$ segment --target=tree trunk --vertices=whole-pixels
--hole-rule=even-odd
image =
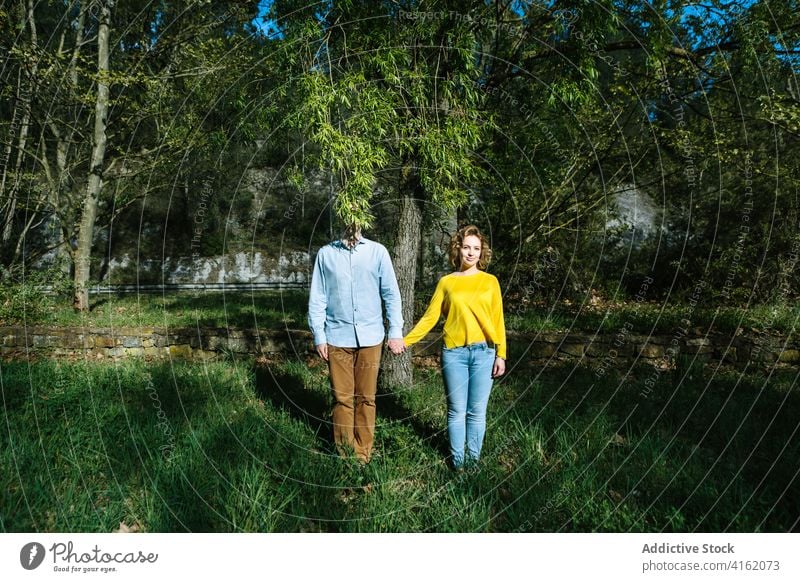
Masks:
[[[54,243],[56,247],[56,264],[65,277],[74,276],[74,258],[70,239],[71,227],[69,217],[70,198],[68,194],[73,186],[73,181],[68,168],[69,154],[79,122],[82,104],[72,106],[72,117],[65,123],[68,127],[66,131],[62,131],[52,118],[48,116],[47,123],[56,141],[56,163],[58,176],[56,186],[51,191],[50,205],[52,212],[48,229],[54,233]],[[68,69],[71,95],[76,95],[78,91],[78,74],[77,65],[83,43],[86,17],[90,4],[82,1],[77,22],[73,27],[75,31],[75,38]],[[60,48],[59,53],[59,63],[66,56]]]
[[[435,284],[438,279],[452,270],[449,264],[449,245],[451,236],[458,228],[457,210],[453,209],[447,210],[436,206],[430,213],[426,213],[424,222],[420,256],[420,281],[425,281],[427,286]]]
[[[419,187],[416,179],[401,180],[400,189],[400,205],[399,220],[392,259],[401,295],[404,326],[404,335],[414,326],[414,299],[415,281],[421,236],[422,214],[419,205],[419,199],[416,195]],[[407,386],[412,383],[413,375],[409,350],[400,356],[396,356],[385,349],[382,360],[381,387],[387,390],[400,386]]]
[[[31,117],[31,104],[32,94],[35,90],[38,68],[38,57],[34,56],[31,67],[27,85],[23,86],[21,75],[18,81],[17,92],[17,103],[22,112],[22,119],[19,130],[16,161],[14,169],[14,179],[10,190],[7,195],[4,193],[7,173],[4,167],[0,191],[0,198],[5,198],[7,207],[2,228],[2,240],[4,244],[9,242],[12,234],[16,209],[20,177]],[[31,47],[35,56],[38,40],[34,17],[34,0],[28,0],[25,8],[23,24],[29,26]],[[15,106],[11,129],[14,130],[14,122],[18,107]],[[10,153],[10,148],[6,150]]]
[[[95,113],[94,138],[86,192],[84,197],[82,213],[79,225],[77,247],[74,254],[75,263],[73,308],[78,311],[85,311],[89,309],[88,292],[88,283],[90,275],[90,264],[92,244],[99,197],[102,184],[102,174],[107,140],[106,127],[109,104],[109,87],[108,83],[109,63],[109,34],[112,0],[104,0],[101,5],[97,40],[98,46],[98,74]]]

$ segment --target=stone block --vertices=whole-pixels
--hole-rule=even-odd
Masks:
[[[115,340],[112,336],[100,335],[95,337],[94,344],[96,348],[113,348],[115,345]]]
[[[169,345],[169,354],[171,358],[180,359],[184,359],[188,360],[192,358],[193,351],[190,345],[186,344],[179,344],[175,345]]]
[[[695,344],[687,345],[681,348],[681,352],[687,355],[706,354],[711,354],[714,350],[713,346],[709,344]]]
[[[127,348],[123,348],[124,352],[127,357],[144,357],[145,353],[144,348],[138,347],[131,347]]]
[[[33,348],[40,348],[55,347],[58,345],[57,338],[53,338],[52,336],[42,335],[33,335]]]
[[[572,356],[577,357],[583,356],[584,352],[584,344],[580,343],[562,343],[559,347],[559,352]]]
[[[665,350],[663,345],[659,345],[648,343],[641,346],[640,353],[642,358],[651,359],[661,358],[665,355]]]
[[[193,353],[194,358],[203,361],[211,361],[215,360],[219,358],[219,354],[217,352],[206,350],[195,350]]]
[[[556,352],[557,346],[553,343],[537,341],[531,344],[528,353],[529,357],[539,359],[552,357]]]
[[[122,338],[122,346],[125,348],[142,348],[142,342],[140,337],[132,336],[126,336]]]
[[[723,361],[727,363],[736,363],[738,360],[738,355],[737,348],[731,347],[726,350],[721,350],[722,353],[720,354]],[[699,353],[704,353],[703,351]]]
[[[610,359],[615,360],[620,358],[624,359],[632,356],[634,352],[634,346],[626,342],[602,343],[596,341],[587,347],[586,345],[585,355],[601,359]]]
[[[63,345],[69,348],[90,349],[95,347],[94,336],[82,334],[75,334],[71,335],[69,334],[64,337]]]
[[[249,341],[248,339],[242,338],[231,337],[228,341],[228,350],[229,350],[235,353],[246,353],[255,352],[257,347],[254,343]]]
[[[786,349],[781,351],[778,357],[778,361],[782,363],[793,364],[800,363],[800,352],[796,349]]]
[[[208,335],[204,340],[204,345],[203,347],[207,350],[219,351],[223,351],[227,349],[228,341],[227,337],[225,337],[214,335]]]
[[[166,354],[166,350],[162,348],[150,347],[143,347],[144,357],[147,359],[156,359],[164,357]]]

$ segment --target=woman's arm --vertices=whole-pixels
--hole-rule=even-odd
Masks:
[[[441,317],[442,306],[444,298],[444,290],[443,279],[440,279],[432,297],[430,303],[423,316],[412,330],[405,336],[404,340],[407,346],[413,345],[419,341],[434,327]]]
[[[494,276],[493,294],[492,298],[491,313],[492,322],[496,335],[496,344],[497,356],[505,360],[507,352],[506,345],[506,332],[504,322],[502,292],[498,280]]]

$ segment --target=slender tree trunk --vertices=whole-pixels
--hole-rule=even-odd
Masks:
[[[16,94],[16,101],[13,111],[8,141],[4,149],[2,174],[0,178],[0,201],[2,201],[2,242],[7,243],[10,238],[10,230],[16,209],[16,184],[18,175],[17,170],[19,163],[19,152],[17,157],[18,163],[14,165],[15,171],[9,172],[9,163],[13,149],[11,134],[16,133],[16,129],[19,125],[19,116],[24,107],[22,96],[22,73],[21,68],[18,75]],[[14,183],[6,193],[6,185],[10,174],[13,174]],[[24,148],[24,139],[23,134],[20,130],[19,138]]]
[[[395,246],[391,255],[401,295],[404,326],[404,334],[410,330],[414,323],[414,299],[415,281],[421,236],[422,214],[419,204],[419,184],[414,172],[400,181],[400,208]],[[397,357],[386,350],[382,359],[381,387],[387,390],[399,386],[409,386],[413,380],[413,370],[409,351]]]
[[[4,244],[10,241],[13,229],[19,186],[20,176],[29,129],[31,116],[31,104],[32,94],[35,90],[35,86],[38,69],[38,57],[36,53],[38,40],[34,17],[34,0],[28,0],[24,13],[25,23],[29,27],[31,47],[34,53],[27,85],[23,85],[20,77],[17,90],[17,100],[22,112],[22,118],[19,130],[19,136],[17,146],[17,153],[14,171],[14,178],[9,193],[4,196],[4,191],[6,179],[6,171],[4,170],[0,192],[0,196],[7,199],[7,209],[5,213],[2,231],[2,240]]]
[[[75,310],[84,311],[89,309],[88,292],[88,283],[90,275],[90,264],[92,244],[99,197],[102,184],[102,174],[107,141],[106,128],[109,103],[109,38],[112,0],[103,0],[101,6],[97,40],[98,46],[98,73],[95,112],[94,139],[87,185],[79,227],[77,246],[74,253],[75,265],[73,306]]]
[[[79,121],[82,104],[72,105],[72,116],[68,123],[68,129],[64,132],[50,117],[46,122],[56,140],[56,155],[57,177],[56,186],[51,191],[50,206],[52,210],[49,229],[55,233],[56,249],[56,263],[66,277],[70,275],[74,266],[74,257],[70,242],[69,213],[64,211],[70,204],[69,192],[73,185],[68,168],[70,150]],[[75,31],[75,39],[68,67],[71,97],[75,100],[78,90],[78,75],[77,64],[83,44],[86,15],[91,4],[87,2],[81,2],[77,22],[73,27]],[[65,57],[63,47],[59,52],[59,61]]]

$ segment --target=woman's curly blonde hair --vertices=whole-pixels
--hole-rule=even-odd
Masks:
[[[449,260],[451,265],[456,269],[460,268],[461,259],[460,250],[464,240],[468,236],[475,236],[479,238],[481,242],[481,254],[477,264],[478,269],[485,270],[491,260],[492,254],[488,239],[480,230],[477,226],[471,224],[462,227],[451,237],[449,253]]]

